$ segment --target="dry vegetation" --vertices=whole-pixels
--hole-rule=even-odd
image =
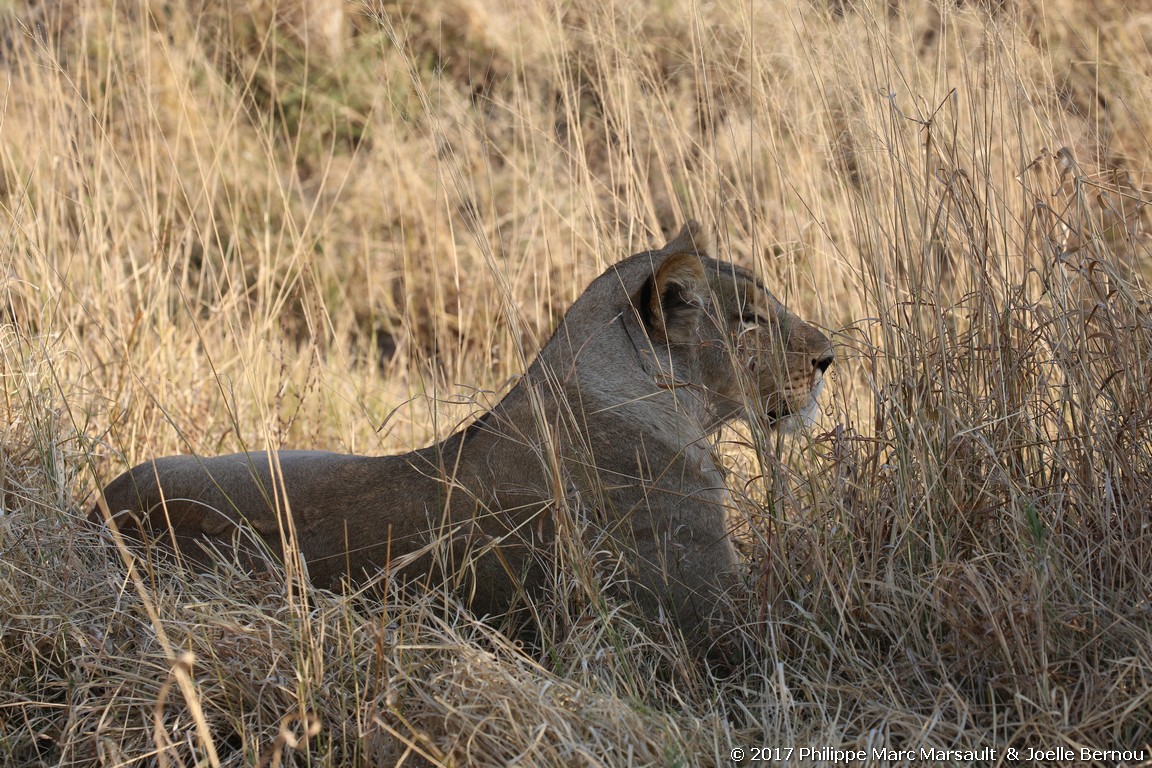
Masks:
[[[1152,739],[1152,329],[1146,205],[1152,194],[1152,13],[1120,0],[984,2],[729,0],[388,0],[375,7],[289,0],[279,3],[54,1],[0,4],[0,272],[4,277],[0,367],[0,763],[7,765],[729,765],[731,747],[1148,748]],[[654,244],[688,216],[716,229],[724,256],[758,269],[789,306],[833,332],[842,352],[820,422],[807,436],[764,440],[739,430],[723,435],[755,597],[735,642],[746,654],[722,670],[690,661],[663,628],[638,625],[615,605],[559,604],[538,650],[527,653],[434,595],[380,602],[310,590],[280,575],[189,575],[142,560],[133,567],[81,518],[101,482],[150,455],[288,446],[380,453],[425,445],[492,402],[532,356],[568,304],[607,263]]]

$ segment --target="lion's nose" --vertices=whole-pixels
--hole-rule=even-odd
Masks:
[[[834,360],[834,353],[831,351],[827,351],[821,356],[813,359],[813,366],[823,374],[830,366]]]

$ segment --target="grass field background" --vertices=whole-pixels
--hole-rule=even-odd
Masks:
[[[403,0],[358,6],[330,0],[271,2],[64,0],[0,5],[0,275],[4,276],[0,344],[0,765],[336,765],[729,766],[733,747],[848,749],[1139,749],[1152,758],[1152,246],[1152,11],[1122,0],[978,2],[731,0]],[[735,640],[744,656],[724,670],[693,661],[668,627],[641,625],[613,605],[558,605],[541,652],[528,653],[435,595],[379,601],[312,590],[288,577],[221,569],[205,577],[139,560],[130,570],[108,538],[82,522],[99,486],[130,465],[160,454],[308,446],[366,453],[400,452],[444,437],[506,392],[584,286],[614,260],[661,243],[688,217],[715,231],[720,256],[755,269],[790,308],[828,331],[839,347],[820,417],[809,433],[765,440],[738,427],[719,435],[736,506],[732,517],[755,591]]]

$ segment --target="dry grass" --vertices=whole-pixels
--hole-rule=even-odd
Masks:
[[[143,4],[66,0],[4,6],[0,47],[0,263],[5,279],[0,436],[0,759],[4,765],[729,765],[732,747],[1017,749],[1152,748],[1152,330],[1147,202],[1152,199],[1152,15],[1121,2],[854,2],[391,0],[373,8],[297,0],[248,7],[209,0]],[[439,438],[498,397],[584,285],[611,261],[651,245],[688,216],[717,228],[723,254],[759,270],[787,304],[835,333],[841,353],[823,418],[808,437],[769,439],[735,430],[724,435],[756,595],[733,642],[747,657],[724,671],[689,661],[660,627],[638,626],[612,604],[574,597],[554,614],[541,654],[527,654],[436,595],[376,602],[222,568],[206,578],[139,560],[132,569],[80,517],[98,483],[150,455],[286,446],[391,453]]]

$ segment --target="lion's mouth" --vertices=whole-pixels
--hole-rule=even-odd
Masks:
[[[763,413],[763,417],[767,426],[772,429],[781,429],[788,431],[798,422],[802,422],[803,418],[799,416],[806,409],[796,408],[786,402],[777,402],[768,404]]]
[[[768,409],[765,413],[765,418],[769,427],[775,428],[779,426],[782,421],[788,418],[792,415],[791,409],[784,407],[774,407]]]
[[[766,423],[770,428],[788,431],[802,428],[810,424],[815,419],[817,408],[817,400],[815,396],[810,396],[803,404],[796,404],[778,401],[768,405],[763,412],[763,416]]]

